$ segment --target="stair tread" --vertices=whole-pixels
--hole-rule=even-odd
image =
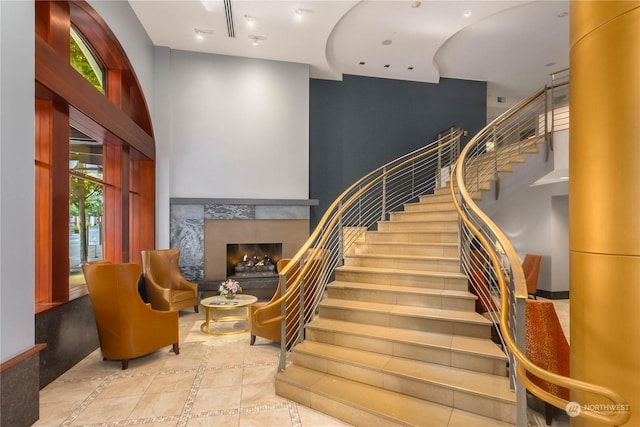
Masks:
[[[418,224],[430,223],[428,224],[439,223],[457,223],[458,221],[457,217],[452,219],[431,219],[413,220],[391,221],[388,220],[384,221],[379,221],[378,223],[394,224],[398,224],[400,223],[404,225],[415,223]]]
[[[380,312],[386,312],[390,314],[411,316],[415,317],[435,319],[446,321],[454,321],[470,323],[482,325],[490,325],[493,323],[483,316],[475,312],[435,308],[399,305],[349,300],[341,300],[328,297],[323,300],[320,304],[321,307],[329,307]]]
[[[340,288],[362,289],[366,290],[387,291],[397,293],[408,293],[424,295],[444,296],[471,299],[477,299],[477,297],[470,292],[462,291],[438,289],[427,288],[406,286],[399,286],[359,282],[350,282],[337,280],[328,284],[329,287]]]
[[[355,242],[354,244],[358,246],[382,246],[386,245],[407,246],[420,246],[439,247],[443,246],[450,247],[457,247],[459,243],[447,242],[442,243],[420,242],[366,242]]]
[[[315,371],[299,366],[291,365],[284,371],[277,373],[276,380],[294,384],[304,389],[382,417],[397,423],[416,426],[424,424],[425,414],[429,414],[429,419],[436,425],[446,426],[451,416],[452,408],[442,405],[347,379]],[[300,377],[305,379],[304,383],[297,381]]]
[[[433,214],[432,216],[457,216],[457,211],[453,206],[450,210],[436,210],[414,211],[405,211],[391,212],[391,214],[396,215],[401,217],[404,216],[414,216],[419,214],[423,215],[428,214]]]
[[[414,330],[381,326],[374,326],[327,318],[317,317],[307,327],[311,329],[330,331],[336,331],[365,337],[382,339],[397,342],[449,349],[457,352],[480,355],[506,361],[506,356],[498,346],[491,341],[486,339]]]
[[[448,243],[453,243],[457,242],[458,234],[458,230],[402,230],[392,229],[390,230],[386,230],[368,231],[365,237],[365,243],[369,243],[375,241],[383,243],[390,242],[402,243],[406,242],[427,243],[441,243],[443,240]]]
[[[408,255],[391,253],[387,254],[373,253],[361,253],[357,254],[349,253],[344,255],[346,259],[347,258],[380,258],[378,259],[390,258],[408,260],[440,261],[453,262],[459,262],[459,257],[433,256],[435,255]]]
[[[433,384],[459,391],[480,395],[508,402],[515,402],[515,394],[509,390],[509,377],[500,376],[442,365],[360,350],[307,340],[295,347],[294,352],[299,352],[372,370],[381,371],[393,375]]]
[[[467,279],[467,276],[459,272],[447,272],[423,270],[404,270],[391,268],[369,267],[352,266],[347,265],[339,267],[335,269],[350,272],[369,272],[381,274],[389,273],[390,274],[400,275],[404,274],[409,275],[415,275],[429,277],[441,277],[457,279]]]
[[[401,425],[416,426],[425,425],[426,417],[430,426],[441,427],[459,425],[472,425],[476,427],[509,427],[514,425],[421,399],[328,374],[324,374],[302,367],[293,365],[276,375],[276,380],[299,386],[303,389],[381,417]],[[301,384],[296,380],[301,377],[314,378],[313,384]]]

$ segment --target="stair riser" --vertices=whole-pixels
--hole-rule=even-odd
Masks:
[[[425,295],[405,293],[398,293],[375,290],[350,289],[329,286],[327,290],[329,297],[339,299],[370,302],[394,304],[412,306],[437,308],[466,311],[475,311],[475,300],[468,298],[458,298],[449,296],[433,295]]]
[[[344,258],[345,264],[343,265],[364,267],[383,268],[393,268],[403,270],[435,271],[444,272],[460,272],[460,266],[459,261],[455,260],[435,259],[411,259],[374,257],[360,256],[347,256]]]
[[[330,331],[308,327],[305,332],[307,340],[367,351],[447,366],[459,368],[496,375],[506,376],[506,368],[505,361],[480,355],[458,352],[445,347],[426,346],[417,343],[405,342],[397,342],[379,338],[351,334],[340,331]]]
[[[438,212],[455,211],[455,205],[450,201],[446,202],[436,202],[412,203],[404,205],[404,212]]]
[[[394,222],[382,222],[378,223],[378,231],[390,231],[417,232],[424,231],[449,231],[453,232],[458,230],[458,221],[444,221],[422,222],[403,222],[398,221]]]
[[[345,271],[340,269],[336,269],[335,274],[336,280],[342,281],[381,284],[403,286],[411,286],[423,288],[428,288],[444,290],[450,290],[467,291],[468,287],[468,280],[465,278],[450,278],[434,276],[428,277],[406,274],[371,272],[364,271],[360,272],[350,271]]]
[[[447,386],[432,382],[428,382],[396,375],[392,372],[344,363],[336,360],[329,360],[309,354],[294,353],[294,363],[300,366],[354,381],[419,398],[436,403],[479,414],[485,416],[495,417],[503,421],[513,422],[515,418],[515,405],[486,397],[482,397],[459,390],[454,390]],[[479,405],[477,401],[482,401],[484,405]]]
[[[432,332],[435,333],[459,335],[480,338],[491,339],[491,330],[489,325],[470,323],[445,319],[419,317],[381,312],[350,309],[339,307],[332,307],[320,304],[319,311],[321,317],[365,324],[384,326],[392,326],[397,328]]]
[[[415,245],[393,244],[356,244],[353,248],[353,253],[357,254],[386,254],[390,253],[398,255],[419,256],[433,256],[456,257],[458,256],[458,250],[457,246],[447,245]]]
[[[516,419],[516,411],[515,404],[509,402],[505,402],[477,395],[460,390],[451,390],[436,384],[426,384],[422,382],[386,374],[384,380],[386,389],[400,393],[407,394],[430,401],[484,416],[497,419],[504,422],[514,423]]]
[[[390,221],[394,222],[397,221],[456,221],[458,217],[457,211],[433,212],[429,212],[427,211],[421,212],[406,212],[390,213]]]
[[[452,203],[452,198],[451,194],[429,194],[431,195],[427,195],[421,196],[419,198],[419,203],[442,203],[440,202],[448,203]]]
[[[386,233],[367,232],[365,236],[365,241],[368,243],[400,243],[404,242],[413,243],[458,243],[458,235],[457,231],[442,232],[442,230],[438,230],[434,232],[410,231],[405,231]]]
[[[297,387],[287,382],[279,381],[276,377],[275,386],[276,394],[333,417],[355,426],[387,427],[406,426],[405,424],[399,424],[381,416],[377,416],[367,411],[329,398],[301,387]]]
[[[435,190],[435,195],[449,195],[450,198],[451,196],[451,192],[448,186],[445,190],[445,188],[439,188]],[[488,182],[483,182],[480,186],[479,190],[486,191],[490,190],[491,186],[492,185]],[[458,187],[456,185],[455,187],[455,191],[458,191]]]

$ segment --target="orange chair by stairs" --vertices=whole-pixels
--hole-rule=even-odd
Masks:
[[[526,304],[526,356],[534,363],[544,369],[568,377],[570,372],[569,365],[570,348],[562,328],[552,301],[546,301],[527,299]],[[546,391],[564,399],[569,400],[570,395],[569,390],[538,378],[528,373],[527,376],[537,385]],[[551,425],[554,408],[551,404],[545,403],[545,417],[547,425]]]
[[[530,295],[535,299],[537,299],[536,295],[537,291],[538,280],[541,262],[541,255],[533,254],[526,254],[524,259],[522,265],[526,280],[528,294]]]
[[[328,254],[325,250],[320,250],[313,259],[307,258],[304,263],[311,263],[309,269],[309,273],[304,283],[304,305],[305,319],[309,319],[313,316],[312,309],[313,300],[323,268],[326,263]],[[299,289],[287,305],[286,312],[286,342],[291,343],[298,326],[300,310],[300,291]],[[262,337],[277,342],[281,342],[281,322],[277,322],[269,324],[263,326],[259,326],[252,322],[251,329],[251,345],[254,345],[257,336]],[[250,307],[251,319],[257,310],[277,300],[282,294],[280,281],[276,290],[272,298],[269,302],[263,302],[255,303]],[[265,319],[278,317],[281,313],[281,306],[274,306],[266,311],[262,316]],[[300,269],[295,267],[288,272],[286,279],[287,287],[297,279]],[[277,270],[280,271],[292,260],[284,258],[278,261]],[[308,257],[312,252],[307,252]]]

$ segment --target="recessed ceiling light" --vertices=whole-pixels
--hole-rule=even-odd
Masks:
[[[392,44],[392,40],[388,39],[382,41],[382,45],[387,46]]]
[[[359,64],[360,65],[365,65],[365,62],[364,61],[360,61]]]
[[[245,13],[244,17],[247,22],[247,25],[251,27],[255,26],[256,18],[250,15],[246,14]]]
[[[407,69],[411,71],[414,70],[414,67],[412,66],[408,67]]]
[[[315,12],[314,11],[309,9],[296,9],[295,11],[296,17],[300,20],[302,20],[306,14],[310,14]]]
[[[386,64],[385,63],[384,68],[389,68],[390,66],[390,64]]]
[[[213,30],[208,29],[204,29],[194,28],[194,33],[195,33],[197,38],[200,39],[204,38],[206,36],[213,34]]]
[[[248,36],[254,46],[258,46],[260,42],[266,40],[266,37],[255,35],[250,35]]]
[[[545,64],[546,67],[550,67],[556,65],[556,62],[550,62]]]
[[[568,14],[569,13],[565,11],[560,13],[556,16],[559,18],[562,18],[567,16]]]
[[[422,3],[419,1],[414,1],[411,5],[412,8],[418,8],[420,7]]]
[[[569,180],[569,176],[560,176],[559,179],[562,180]]]
[[[466,11],[464,11],[463,14],[464,17],[470,17],[472,14],[472,12],[468,10]]]

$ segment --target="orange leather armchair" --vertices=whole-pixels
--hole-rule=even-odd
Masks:
[[[324,250],[320,250],[316,258],[305,261],[312,264],[309,268],[309,274],[305,281],[304,303],[305,319],[309,319],[313,316],[312,309],[313,297],[319,284],[319,279],[327,259],[328,253]],[[300,295],[298,291],[287,306],[286,313],[286,340],[289,344],[294,337],[295,331],[298,325],[300,312]],[[276,322],[263,326],[259,326],[252,322],[251,327],[251,340],[250,344],[254,345],[256,337],[259,336],[277,342],[281,342],[281,322]],[[269,302],[254,303],[250,308],[251,320],[256,310],[278,299],[281,295],[281,287],[280,281],[273,297]],[[281,316],[281,306],[274,306],[261,315],[265,319]],[[288,287],[297,278],[300,270],[299,268],[292,268],[288,273],[286,281]],[[280,259],[277,264],[277,270],[280,271],[292,260],[288,259]]]
[[[122,361],[122,369],[128,369],[128,360],[148,354],[171,344],[175,353],[179,355],[178,312],[163,312],[154,310],[142,300],[138,292],[137,283],[142,268],[137,264],[114,264],[103,261],[85,264],[82,267],[94,313],[102,354],[105,359]]]
[[[164,249],[158,250],[141,251],[142,261],[147,297],[153,308],[157,310],[170,311],[177,311],[192,306],[197,314],[199,304],[197,283],[189,282],[183,277],[178,264],[180,253],[179,249]]]
[[[532,296],[535,299],[537,299],[536,294],[539,274],[541,262],[541,255],[533,254],[526,254],[524,259],[522,265],[526,280],[528,294]]]
[[[526,303],[526,355],[533,363],[546,370],[568,377],[570,373],[570,348],[562,328],[553,304],[551,301],[532,300],[528,299]],[[570,393],[568,389],[557,386],[527,373],[531,381],[546,391],[566,400],[570,400]],[[545,417],[547,425],[551,425],[554,409],[553,405],[545,403]]]

